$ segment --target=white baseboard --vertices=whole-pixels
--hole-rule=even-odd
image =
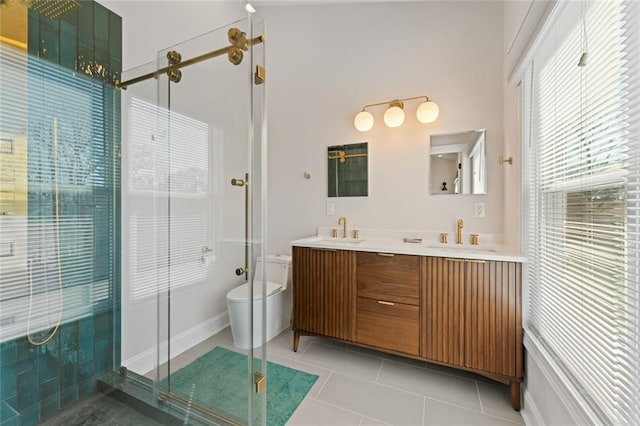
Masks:
[[[175,336],[171,340],[171,359],[224,329],[229,325],[229,319],[228,312],[226,311]],[[122,361],[122,365],[131,371],[140,374],[145,374],[151,371],[155,367],[156,353],[156,348],[153,347]],[[167,351],[168,345],[168,341],[163,341],[160,345],[160,363],[161,365],[168,361]]]
[[[586,401],[574,390],[569,380],[561,369],[557,368],[555,364],[549,361],[551,358],[538,340],[530,333],[525,333],[524,344],[531,361],[535,362],[536,366],[542,374],[546,382],[546,388],[554,393],[557,398],[556,404],[559,404],[572,419],[574,424],[585,425],[594,424],[594,419],[598,418]],[[538,408],[534,418],[531,412],[533,424],[545,424]],[[528,388],[525,392],[525,399],[528,395],[530,405],[537,407],[533,393]]]
[[[520,412],[524,421],[525,425],[546,426],[541,414],[530,393],[525,389],[524,396],[524,403],[523,410]]]

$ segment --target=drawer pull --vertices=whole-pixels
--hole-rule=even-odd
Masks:
[[[396,303],[386,301],[378,300],[378,304],[381,304],[390,306],[394,306],[395,304]]]
[[[472,263],[483,264],[486,262],[483,260],[469,259],[449,258],[445,258],[445,260],[449,262],[464,263]]]
[[[385,253],[379,252],[377,253],[379,256],[392,257],[395,255],[392,253]]]
[[[333,252],[337,252],[337,249],[327,248],[312,248],[312,250],[320,251]]]

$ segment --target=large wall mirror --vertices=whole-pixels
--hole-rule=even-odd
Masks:
[[[487,173],[485,143],[485,129],[453,133],[432,135],[430,141],[430,194],[487,194]]]
[[[368,144],[365,142],[355,144],[328,146],[328,197],[368,196]]]

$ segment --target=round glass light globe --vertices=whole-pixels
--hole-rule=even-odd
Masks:
[[[419,106],[416,113],[417,119],[422,123],[429,123],[434,122],[438,118],[439,114],[439,106],[435,102],[431,101],[426,101]]]
[[[373,115],[367,111],[361,111],[355,116],[354,121],[354,125],[358,131],[364,132],[369,130],[373,127],[374,121]]]
[[[402,108],[397,106],[393,106],[388,108],[384,114],[384,121],[387,126],[391,128],[398,127],[404,122],[405,114]]]

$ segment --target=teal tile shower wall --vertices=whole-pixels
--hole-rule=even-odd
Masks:
[[[66,233],[63,225],[60,234],[60,253],[63,287],[102,284],[100,296],[92,300],[85,313],[64,321],[55,336],[43,346],[34,346],[24,337],[0,343],[0,425],[33,425],[69,404],[95,392],[97,377],[120,366],[120,167],[117,154],[120,150],[120,96],[111,83],[120,76],[122,43],[121,18],[94,1],[81,1],[81,7],[56,22],[29,10],[28,42],[29,58],[28,96],[29,114],[28,129],[29,223],[53,217],[55,209],[51,180],[53,175],[51,124],[54,117],[59,121],[59,215],[71,229],[76,229],[83,220],[90,224],[92,234],[83,250],[92,253],[79,253],[78,235]],[[47,97],[58,93],[71,93],[83,102],[80,116],[64,117],[65,111],[47,106]],[[44,243],[42,235],[29,235],[28,256],[37,264]],[[84,256],[86,268],[81,271],[75,270],[78,256]],[[83,175],[76,170],[84,165],[88,172]],[[57,80],[54,84],[47,81],[50,74]],[[78,176],[84,176],[84,181],[78,182]],[[64,87],[68,82],[73,88]]]

